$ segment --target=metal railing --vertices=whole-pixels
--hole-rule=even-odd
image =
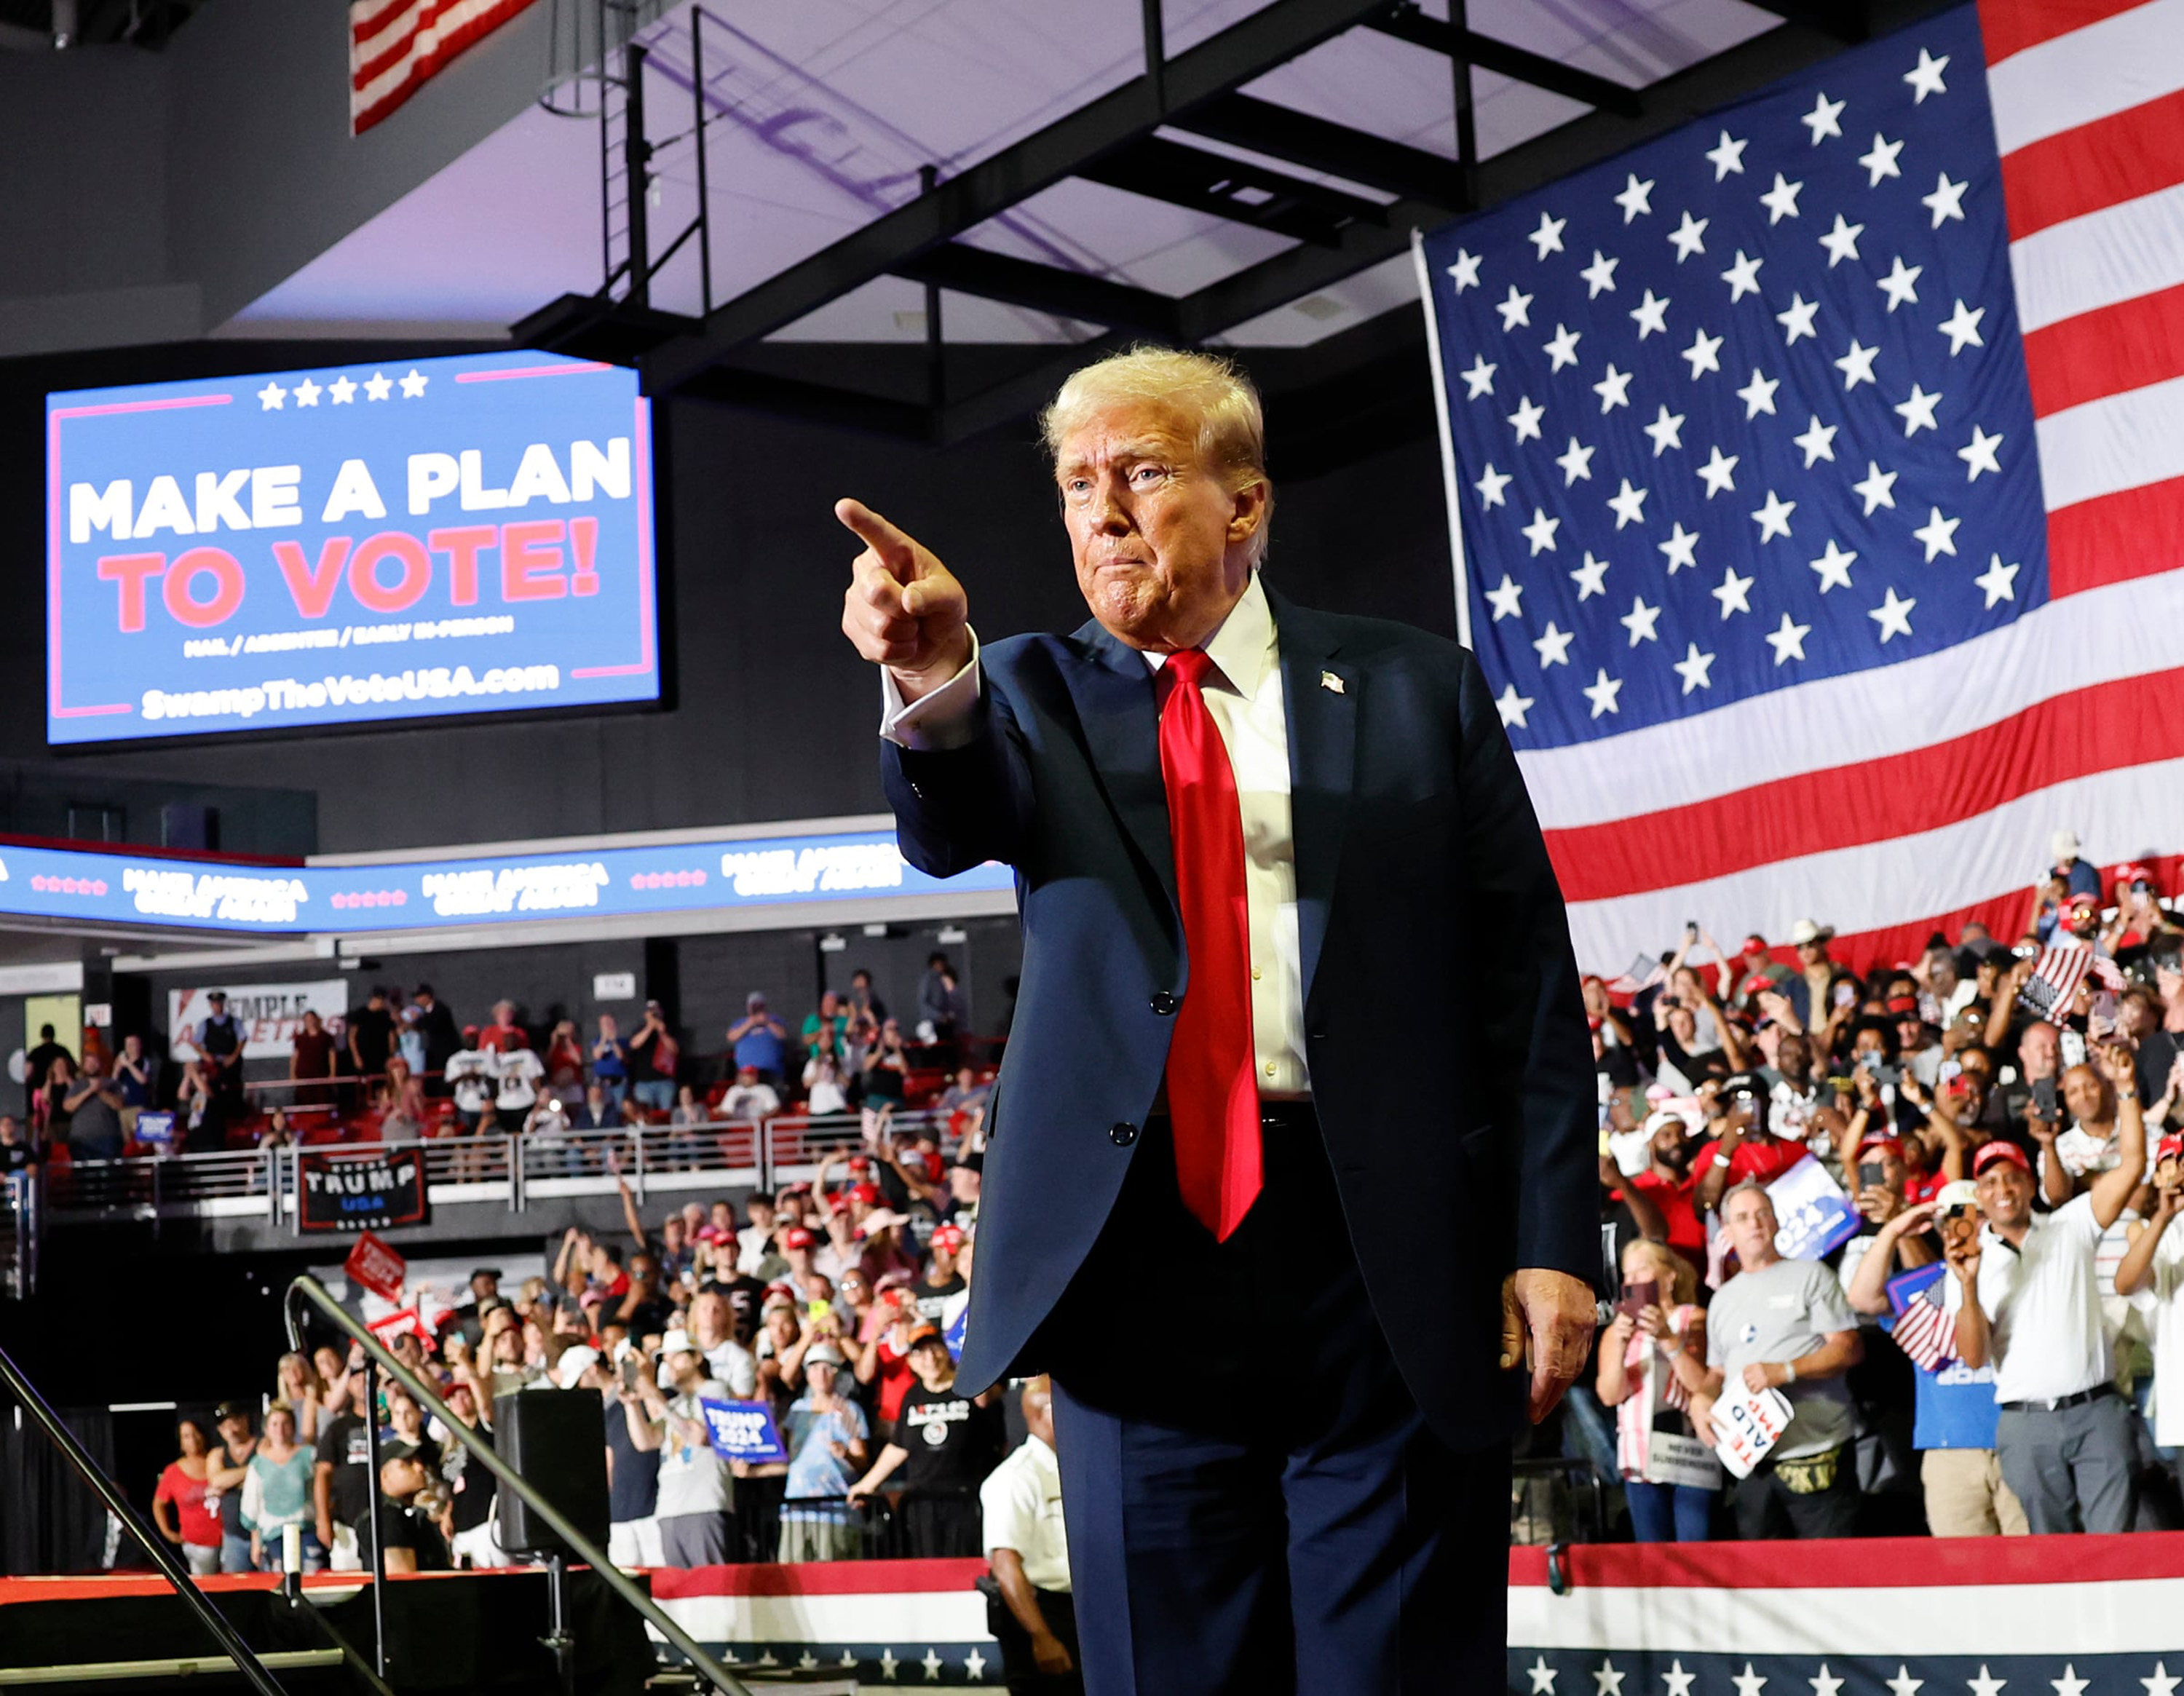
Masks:
[[[705,1678],[729,1696],[751,1696],[748,1688],[690,1636],[530,1482],[484,1438],[454,1414],[434,1389],[401,1363],[366,1326],[346,1311],[318,1280],[305,1274],[292,1280],[282,1304],[292,1347],[301,1351],[306,1344],[297,1298],[307,1300],[366,1354],[366,1399],[375,1394],[370,1378],[374,1369],[390,1376],[468,1450],[471,1461],[492,1472],[503,1487],[515,1494],[605,1584],[632,1607]],[[378,1435],[376,1420],[365,1421],[370,1447],[367,1471],[373,1525],[378,1524]],[[376,1615],[384,1588],[384,1541],[376,1534],[369,1539]],[[384,1677],[386,1638],[382,1621],[379,1624],[380,1672]],[[554,1556],[554,1575],[558,1599],[560,1556]],[[559,1601],[554,1625],[559,1636]]]
[[[23,1299],[36,1293],[41,1229],[42,1188],[36,1171],[32,1169],[0,1176],[0,1298]]]
[[[443,1135],[393,1144],[328,1142],[298,1147],[54,1163],[25,1188],[34,1209],[42,1189],[46,1227],[92,1221],[254,1215],[299,1231],[298,1157],[370,1157],[404,1148],[422,1148],[429,1195],[436,1204],[499,1204],[515,1212],[549,1198],[613,1195],[619,1178],[642,1204],[660,1196],[733,1187],[769,1190],[813,1177],[827,1153],[841,1157],[866,1150],[861,1116],[780,1115],[764,1120],[713,1120],[694,1126],[657,1125],[593,1131],[535,1131],[515,1136]],[[891,1115],[895,1130],[945,1129],[940,1115],[917,1111]]]

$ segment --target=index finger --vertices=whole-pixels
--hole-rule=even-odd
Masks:
[[[837,501],[833,510],[838,520],[867,544],[889,570],[900,575],[910,566],[912,558],[912,544],[909,537],[886,519],[851,498]]]

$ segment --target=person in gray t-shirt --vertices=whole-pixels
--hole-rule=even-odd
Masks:
[[[1754,1389],[1772,1387],[1792,1403],[1795,1417],[1780,1441],[1734,1496],[1741,1534],[1744,1538],[1848,1536],[1855,1531],[1857,1492],[1848,1447],[1852,1423],[1850,1395],[1841,1376],[1863,1357],[1858,1323],[1832,1270],[1817,1262],[1784,1259],[1775,1252],[1776,1216],[1768,1193],[1757,1184],[1738,1185],[1724,1200],[1723,1218],[1742,1270],[1717,1293],[1708,1315],[1709,1398],[1704,1413],[1734,1377]]]

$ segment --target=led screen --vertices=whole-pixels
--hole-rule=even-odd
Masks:
[[[48,742],[58,745],[649,702],[660,695],[649,410],[632,371],[535,352],[503,353],[50,395],[48,398]]]

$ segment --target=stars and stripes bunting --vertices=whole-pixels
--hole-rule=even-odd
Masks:
[[[1462,629],[1487,670],[1563,881],[1581,962],[1596,970],[1673,939],[1696,913],[1717,933],[1780,937],[1808,914],[1834,924],[1851,959],[1910,955],[1935,924],[1976,916],[2014,935],[2049,834],[2069,826],[2106,865],[2184,839],[2184,0],[1982,0],[1841,54],[1732,108],[1422,241],[1419,254],[1442,405]]]

